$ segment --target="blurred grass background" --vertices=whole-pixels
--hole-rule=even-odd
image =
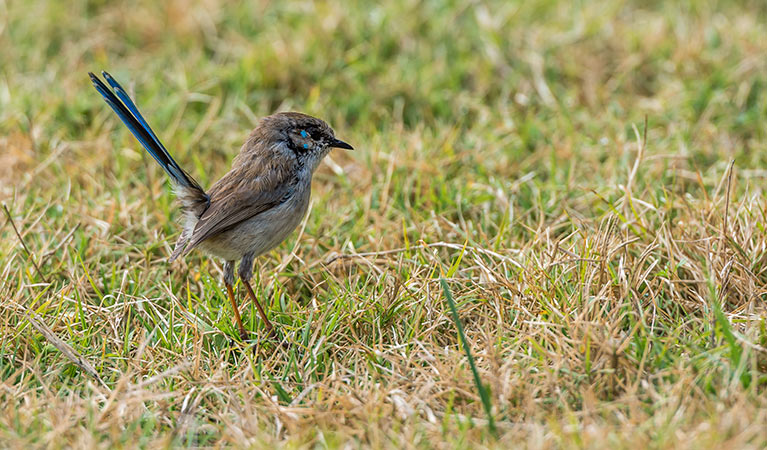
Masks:
[[[767,443],[765,286],[767,282],[764,185],[767,154],[767,4],[757,1],[692,0],[677,2],[604,1],[450,2],[223,2],[0,1],[0,196],[31,255],[26,254],[8,219],[0,231],[2,262],[0,294],[0,440],[15,446],[288,446],[545,447],[761,447]],[[91,87],[86,72],[106,69],[129,89],[151,125],[177,160],[206,187],[222,175],[258,118],[278,110],[298,110],[326,119],[356,152],[334,152],[315,176],[312,210],[302,231],[257,263],[260,294],[293,345],[286,351],[258,341],[255,356],[236,337],[227,300],[218,282],[221,263],[195,254],[172,266],[165,261],[178,232],[175,206],[163,175]],[[481,376],[489,388],[499,436],[492,436],[438,281],[447,276]],[[56,336],[94,367],[99,382],[62,354],[50,336]],[[243,309],[248,328],[262,332],[251,304]]]

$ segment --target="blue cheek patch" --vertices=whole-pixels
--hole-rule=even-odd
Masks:
[[[308,144],[304,143],[303,146],[304,149],[308,149],[309,145],[308,147]]]
[[[308,134],[306,131],[302,130],[300,133],[301,137],[303,138],[307,138]]]

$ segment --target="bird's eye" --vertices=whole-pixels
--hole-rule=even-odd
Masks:
[[[306,138],[308,137],[308,133],[304,130],[301,130],[300,134],[302,138]]]

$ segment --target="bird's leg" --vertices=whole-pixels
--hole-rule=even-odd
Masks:
[[[258,301],[250,284],[248,280],[242,279],[243,283],[245,286],[252,301],[253,301],[257,308],[261,317],[264,322],[267,329],[271,334],[275,334],[274,329],[265,312],[265,311]]]
[[[239,331],[240,337],[243,341],[248,339],[248,333],[243,324],[240,316],[237,301],[234,295],[233,288],[231,285],[226,285],[228,295],[232,305],[236,324],[237,324]]]
[[[247,340],[248,334],[242,322],[239,312],[238,304],[233,291],[234,279],[234,261],[225,261],[223,268],[224,272],[224,281],[233,310],[236,323],[238,327],[240,336],[242,340]]]
[[[251,299],[256,306],[261,317],[266,327],[270,334],[275,335],[274,328],[268,318],[265,311],[256,297],[249,281],[252,276],[253,268],[253,263],[254,257],[250,254],[246,254],[242,259],[240,263],[238,274],[241,280],[245,286]]]

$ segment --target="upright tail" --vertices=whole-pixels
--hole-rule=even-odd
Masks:
[[[176,186],[176,190],[183,206],[188,208],[199,215],[209,205],[209,197],[195,180],[181,168],[171,156],[152,130],[139,111],[135,104],[122,87],[111,75],[105,71],[101,73],[112,88],[107,87],[97,76],[89,72],[90,79],[96,89],[145,149],[159,164],[169,176]]]

